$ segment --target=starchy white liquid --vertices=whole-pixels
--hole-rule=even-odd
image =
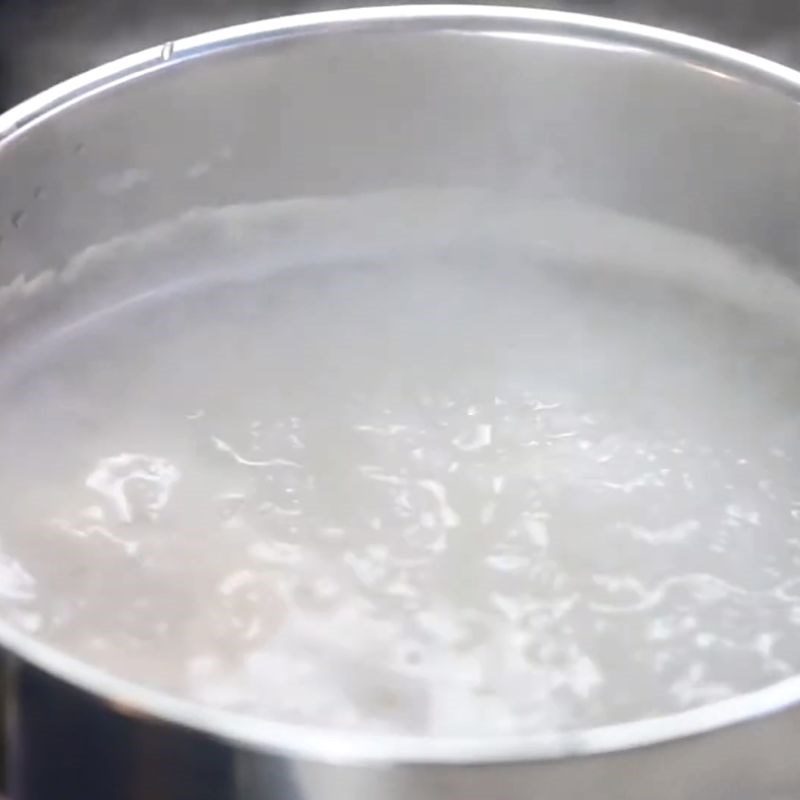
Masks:
[[[52,333],[7,365],[0,390],[0,609],[6,620],[37,638],[120,677],[205,704],[265,718],[345,729],[458,737],[575,729],[645,718],[695,707],[779,681],[800,669],[800,329],[790,324],[800,293],[778,281],[774,293],[761,274],[717,253],[714,266],[684,241],[670,258],[631,265],[630,243],[620,264],[607,237],[596,260],[563,258],[490,231],[463,244],[451,237],[425,249],[399,239],[354,256],[292,250],[292,268],[267,268],[277,253],[239,251],[235,269]],[[157,236],[137,254],[143,260],[162,256]]]

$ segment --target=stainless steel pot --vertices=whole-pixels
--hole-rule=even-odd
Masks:
[[[0,116],[0,291],[27,286],[93,244],[143,228],[190,208],[304,195],[339,195],[420,185],[486,187],[538,202],[544,197],[568,197],[663,222],[763,256],[795,275],[800,258],[800,74],[759,58],[685,36],[608,20],[551,12],[482,7],[428,6],[324,13],[250,24],[162,45],[77,77]],[[436,741],[373,739],[249,722],[226,713],[204,711],[84,668],[2,625],[0,635],[8,654],[10,781],[15,800],[226,800],[572,800],[593,797],[621,800],[793,800],[800,795],[800,767],[792,756],[800,730],[800,680],[677,717],[543,739]],[[22,322],[13,302],[0,306],[0,333],[6,338]]]

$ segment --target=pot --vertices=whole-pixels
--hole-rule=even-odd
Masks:
[[[800,254],[800,74],[766,60],[688,36],[616,21],[557,12],[473,6],[412,6],[317,13],[243,25],[163,44],[93,70],[42,93],[0,116],[0,336],[8,344],[46,317],[75,313],[87,295],[71,291],[61,273],[93,247],[177,217],[191,209],[315,197],[347,197],[417,186],[476,187],[511,197],[525,208],[568,199],[661,223],[764,258],[795,278]],[[2,623],[0,637],[7,653],[7,771],[13,800],[120,798],[156,800],[452,800],[574,800],[596,796],[627,800],[789,800],[800,795],[800,769],[790,754],[800,727],[800,680],[680,715],[583,732],[532,738],[445,741],[355,736],[248,721],[228,713],[201,709],[88,668]],[[21,301],[44,283],[57,287],[33,304]]]

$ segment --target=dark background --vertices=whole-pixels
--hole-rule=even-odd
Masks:
[[[205,30],[280,14],[350,5],[377,4],[368,0],[321,0],[133,0],[0,0],[0,109],[5,108],[51,84],[104,61],[155,44]],[[800,66],[800,0],[541,0],[533,5],[585,12],[655,24],[725,42]]]

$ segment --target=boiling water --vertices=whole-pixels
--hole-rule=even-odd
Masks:
[[[350,729],[456,736],[575,729],[680,711],[773,683],[800,669],[799,333],[789,321],[800,302],[792,285],[775,284],[717,253],[718,273],[679,249],[681,265],[619,269],[611,251],[588,263],[490,238],[418,249],[401,243],[345,259],[298,259],[280,271],[257,269],[276,254],[252,252],[251,269],[223,271],[44,335],[16,359],[9,355],[0,400],[0,500],[3,510],[0,598],[5,619],[32,635],[118,676],[200,702],[267,718]]]

